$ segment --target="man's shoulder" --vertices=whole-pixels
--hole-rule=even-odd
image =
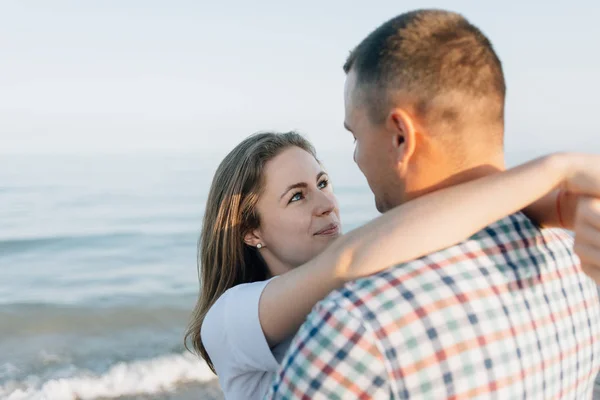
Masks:
[[[516,213],[500,220],[483,229],[462,242],[411,261],[396,265],[378,273],[348,283],[343,287],[330,293],[325,299],[320,302],[320,306],[329,309],[344,309],[368,319],[373,310],[392,302],[397,306],[403,302],[410,303],[414,296],[421,296],[442,290],[444,286],[453,285],[456,280],[468,279],[475,276],[495,273],[514,262],[525,267],[538,263],[537,259],[550,254],[555,262],[560,260],[570,263],[575,263],[572,252],[573,238],[563,230],[555,229],[541,229],[522,213]],[[461,267],[448,269],[451,265]]]

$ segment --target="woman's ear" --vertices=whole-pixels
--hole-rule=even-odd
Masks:
[[[260,233],[258,229],[255,229],[248,232],[244,235],[244,243],[252,247],[257,247],[260,243],[262,248],[265,245],[261,239],[261,237]]]
[[[415,126],[415,122],[410,114],[404,110],[399,108],[397,109],[393,109],[388,116],[386,123],[391,131],[392,132],[393,148],[396,154],[396,160],[398,163],[407,164],[415,152],[417,136]]]

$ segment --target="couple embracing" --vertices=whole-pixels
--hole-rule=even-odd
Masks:
[[[344,235],[332,178],[324,170],[312,145],[298,133],[263,133],[250,136],[232,150],[218,167],[209,193],[199,246],[200,295],[185,338],[217,374],[226,399],[362,399],[419,398],[575,399],[590,398],[600,365],[600,305],[595,281],[600,281],[600,156],[565,153],[546,156],[506,171],[503,160],[505,85],[501,62],[484,34],[459,14],[438,10],[418,10],[395,17],[374,30],[351,53],[345,64],[345,126],[355,139],[354,160],[368,181],[381,216]],[[552,227],[575,230],[575,240],[563,230]]]

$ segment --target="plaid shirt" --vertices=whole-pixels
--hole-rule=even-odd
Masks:
[[[474,398],[517,399],[590,399],[600,365],[600,307],[596,286],[582,271],[572,251],[572,238],[560,230],[539,230],[523,214],[515,214],[495,223],[461,244],[351,283],[331,294],[315,307],[293,341],[267,397],[275,399],[470,399]]]

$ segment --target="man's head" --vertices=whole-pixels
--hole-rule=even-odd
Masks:
[[[345,126],[356,137],[355,160],[367,179],[375,197],[378,210],[382,212],[406,201],[443,186],[453,176],[484,165],[502,164],[503,147],[505,86],[501,63],[488,39],[480,31],[459,14],[438,10],[420,10],[403,14],[388,21],[375,30],[352,51],[344,66],[347,76],[345,90]]]

